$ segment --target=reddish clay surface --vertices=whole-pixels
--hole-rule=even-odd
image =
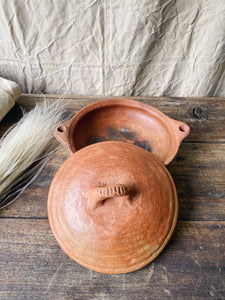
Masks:
[[[69,121],[57,127],[55,131],[55,136],[62,144],[66,145],[70,152],[72,153],[88,145],[99,142],[112,140],[125,142],[134,144],[154,154],[167,166],[174,158],[179,148],[180,144],[189,133],[190,129],[188,125],[182,122],[170,118],[155,108],[137,101],[126,99],[113,99],[111,100],[105,100],[93,103],[83,108]]]
[[[70,257],[80,264],[95,271],[114,274],[130,272],[145,266],[155,258],[162,251],[172,234],[176,223],[178,211],[178,203],[175,185],[167,169],[154,155],[139,147],[126,143],[114,141],[90,145],[71,155],[60,168],[54,178],[50,188],[48,200],[48,214],[51,228],[60,246]]]

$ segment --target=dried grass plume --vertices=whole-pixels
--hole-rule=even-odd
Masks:
[[[65,112],[65,108],[61,101],[59,100],[50,105],[46,99],[44,102],[35,106],[34,109],[24,115],[20,121],[4,135],[0,141],[0,208],[4,207],[16,199],[26,187],[29,184],[37,177],[44,165],[58,146],[56,139],[54,138],[53,131],[56,126],[63,121],[63,115]]]

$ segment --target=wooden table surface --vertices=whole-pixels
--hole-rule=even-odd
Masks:
[[[219,98],[169,98],[147,97],[129,97],[156,107],[171,117],[185,122],[191,126],[191,134],[182,144],[178,154],[169,169],[174,179],[177,188],[179,200],[179,216],[177,225],[171,240],[161,254],[150,264],[144,268],[135,272],[121,275],[105,275],[86,269],[70,259],[59,247],[51,232],[47,216],[47,198],[49,186],[56,171],[69,155],[65,147],[58,150],[32,185],[10,206],[0,211],[0,299],[176,299],[225,299],[225,99]],[[87,104],[107,97],[82,97],[68,96],[58,101],[67,102],[69,111],[75,113]],[[0,135],[4,132],[8,126],[17,120],[19,110],[15,107],[0,124]],[[35,95],[23,95],[18,101],[22,106],[30,109],[36,101],[43,101],[43,96]],[[50,94],[47,98],[51,101],[57,101],[58,97]]]

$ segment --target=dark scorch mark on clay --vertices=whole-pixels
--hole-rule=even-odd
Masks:
[[[152,153],[152,149],[150,145],[147,140],[139,140],[138,138],[138,134],[135,132],[131,131],[127,128],[124,128],[118,129],[112,126],[108,126],[107,130],[106,131],[106,136],[98,135],[90,136],[87,140],[87,145],[92,144],[100,142],[109,141],[120,141],[133,144],[142,148]]]
[[[141,140],[143,141],[134,141],[134,145],[138,146],[150,152],[152,152],[151,146],[149,144],[146,140]]]
[[[103,136],[92,136],[87,139],[87,143],[88,145],[98,143],[100,142],[109,141],[109,139]]]
[[[127,139],[130,140],[134,140],[138,138],[137,133],[130,131],[128,130],[130,129],[122,128],[120,131],[121,135]]]
[[[110,140],[120,141],[121,140],[121,136],[120,131],[115,128],[111,126],[110,125],[107,129],[106,133]]]
[[[108,136],[111,140],[122,141],[124,141],[124,138],[131,141],[136,140],[138,138],[136,133],[131,131],[127,128],[124,128],[118,129],[112,126],[110,126],[107,128],[107,132],[106,132]]]

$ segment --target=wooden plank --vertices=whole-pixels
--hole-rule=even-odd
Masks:
[[[153,105],[171,117],[188,123],[192,130],[190,137],[183,143],[176,158],[169,168],[177,187],[180,205],[179,221],[171,241],[161,255],[151,264],[139,271],[123,275],[104,275],[85,269],[68,258],[58,246],[50,230],[47,218],[47,197],[50,183],[57,169],[69,155],[65,148],[61,148],[55,154],[35,181],[16,202],[4,210],[0,210],[0,257],[1,265],[0,280],[1,284],[0,293],[0,299],[151,299],[212,299],[225,299],[225,241],[224,237],[225,229],[225,207],[224,203],[225,191],[225,98],[175,98],[153,97],[127,97]],[[113,97],[83,96],[65,96],[60,101],[67,103],[68,116],[91,102]],[[12,124],[22,116],[18,105],[7,116],[1,123],[0,130],[0,135]],[[24,108],[31,109],[36,101],[43,102],[43,95],[23,95],[18,101]],[[56,101],[60,97],[56,95],[46,95],[50,102]]]
[[[191,143],[183,143],[177,156],[170,169],[176,184],[180,201],[180,219],[186,219],[219,220],[224,219],[224,195],[225,191],[224,184],[224,165],[225,157],[224,144],[214,144],[217,141],[217,133],[215,127],[212,133],[214,142],[213,144]],[[40,176],[18,200],[15,204],[0,212],[0,216],[5,217],[32,217],[47,218],[46,203],[47,195],[49,186],[55,172],[68,155],[66,150],[62,149],[46,167]],[[186,116],[185,111],[187,112],[194,103],[204,106],[205,110],[209,105],[215,105],[211,110],[210,122],[219,121],[221,124],[221,114],[224,119],[224,100],[217,100],[209,98],[199,99],[189,99],[142,97],[136,97],[136,99],[153,104],[173,117],[180,115],[181,119]],[[75,112],[87,104],[106,97],[91,97],[69,96],[62,102],[68,102],[69,111]],[[34,105],[35,101],[43,102],[43,96],[33,95],[25,95],[19,99],[20,104],[29,109]],[[56,101],[58,97],[56,94],[52,96],[47,96],[50,101]],[[198,135],[199,140],[205,139],[208,135]],[[202,119],[195,118],[195,123]],[[18,106],[15,112],[19,113]],[[182,107],[176,109],[173,107]]]
[[[225,220],[225,184],[224,180],[225,176],[225,144],[220,144],[184,143],[181,147],[179,153],[169,169],[175,181],[180,202],[179,218],[183,220]]]
[[[142,269],[132,273],[119,275],[110,275],[100,274],[82,267],[67,257],[59,247],[50,231],[48,220],[19,220],[1,219],[0,244],[0,259],[1,265],[0,280],[1,284],[0,293],[0,299],[210,299],[214,296],[216,300],[225,297],[225,254],[224,250],[225,244],[225,222],[201,222],[179,221],[172,239],[161,254],[154,262]]]
[[[126,98],[140,101],[153,106],[157,108],[172,118],[186,122],[191,128],[191,133],[187,140],[187,141],[218,142],[225,142],[225,98],[193,98],[159,97],[119,97],[72,96],[63,99],[67,102],[69,110],[76,112],[86,105],[99,100],[115,98]],[[48,98],[54,101],[61,96],[55,96],[52,98]],[[42,99],[40,96],[36,101]],[[27,102],[25,98],[25,102],[25,106]]]
[[[224,220],[225,212],[225,207],[224,203],[225,195],[225,144],[217,144],[217,145],[205,143],[184,143],[181,147],[179,153],[169,169],[174,179],[178,193],[180,206],[179,211],[179,220]],[[42,172],[32,185],[26,190],[22,196],[7,208],[0,210],[0,217],[20,217],[47,218],[47,199],[49,186],[56,171],[69,155],[67,148],[61,148],[48,163]]]
[[[183,143],[180,147],[179,152],[176,157],[174,161],[169,168],[170,172],[175,176],[181,176],[190,177],[194,180],[201,180],[204,184],[215,183],[224,183],[225,173],[225,144],[191,143]]]
[[[191,135],[185,140],[191,142],[225,142],[225,98],[182,98],[150,97],[111,97],[89,96],[67,96],[45,95],[47,99],[51,102],[57,101],[58,98],[63,103],[67,103],[68,107],[68,115],[70,115],[72,111],[74,114],[84,106],[96,101],[113,98],[126,98],[141,101],[150,105],[154,106],[172,118],[186,122],[191,128]],[[44,96],[42,95],[24,95],[16,101],[25,108],[30,109],[34,106],[35,102],[43,102]],[[17,106],[15,107],[4,120],[1,124],[0,135],[5,131],[11,121],[16,122],[21,114]]]

